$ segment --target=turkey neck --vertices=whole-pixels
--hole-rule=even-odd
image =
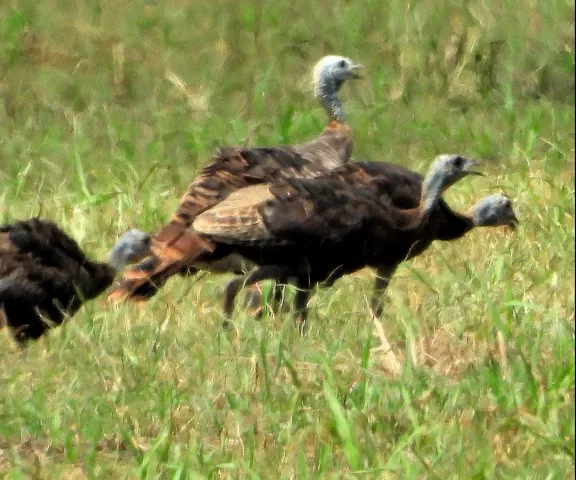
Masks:
[[[327,78],[320,78],[315,83],[315,97],[322,106],[330,119],[343,124],[345,123],[345,116],[342,104],[338,94],[343,82]]]

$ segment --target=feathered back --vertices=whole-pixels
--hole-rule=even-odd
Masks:
[[[380,199],[367,189],[354,186],[333,178],[280,180],[269,186],[263,185],[250,187],[234,193],[227,199],[197,217],[193,224],[193,229],[210,240],[226,244],[274,247],[293,244],[297,250],[323,249],[333,242],[338,243],[345,238],[369,231],[375,220],[391,229],[403,227],[404,216],[410,216],[410,210],[399,215],[388,198]]]
[[[55,285],[62,285],[76,283],[76,288],[80,288],[85,298],[90,299],[97,295],[108,286],[115,273],[114,269],[106,263],[90,261],[75,241],[52,221],[36,218],[25,221],[20,221],[0,227],[0,276],[4,277],[8,275],[14,276],[12,272],[17,271],[21,279],[29,277],[34,281],[43,280]],[[4,255],[4,250],[10,254]]]
[[[0,226],[0,233],[7,233],[9,236],[0,236],[6,242],[1,245],[10,245],[16,247],[20,252],[29,251],[35,245],[45,244],[55,249],[65,252],[67,256],[78,262],[84,262],[86,258],[76,241],[63,232],[54,222],[48,220],[37,218],[32,218],[25,221],[17,221],[11,224]]]
[[[38,338],[48,327],[38,314],[39,313],[58,325],[63,321],[65,314],[73,315],[85,300],[91,299],[104,291],[113,281],[116,270],[106,263],[94,262],[88,259],[75,241],[51,221],[34,218],[0,227],[0,305],[3,309],[10,325],[18,331],[16,337],[21,340],[29,338]]]
[[[268,183],[281,178],[310,178],[327,173],[327,169],[318,162],[311,160],[305,160],[295,147],[285,146],[286,147],[268,148],[236,149],[229,147],[219,149],[210,164],[202,169],[197,177],[190,186],[187,192],[181,199],[171,222],[180,225],[184,228],[188,228],[196,216],[225,199],[232,192],[245,187],[258,184]],[[154,237],[157,242],[166,241],[162,230]],[[318,148],[316,155],[326,150],[326,146],[322,143],[324,150]]]
[[[366,266],[376,266],[380,262],[396,265],[408,256],[416,244],[422,249],[434,240],[443,212],[438,206],[444,190],[465,176],[478,173],[470,168],[478,162],[454,155],[444,155],[436,159],[423,182],[417,182],[417,177],[387,165],[388,175],[374,175],[375,171],[368,172],[360,166],[344,167],[323,177],[312,179],[281,179],[266,187],[251,187],[242,190],[198,216],[193,224],[194,230],[214,242],[234,246],[235,252],[261,265],[281,265],[294,253],[315,272],[313,276],[322,279],[330,268],[347,265],[343,270],[349,271]],[[394,204],[394,193],[398,183],[401,194],[406,188],[413,193],[422,190],[415,207],[403,208]],[[400,201],[413,200],[400,196]],[[244,246],[258,246],[260,250]]]

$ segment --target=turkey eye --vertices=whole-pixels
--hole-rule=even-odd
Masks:
[[[464,161],[465,160],[461,157],[456,157],[454,161],[454,163],[457,168],[461,168]]]
[[[340,68],[344,68],[346,67],[346,63],[345,60],[341,60],[339,63]]]

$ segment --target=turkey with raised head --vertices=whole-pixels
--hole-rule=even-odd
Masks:
[[[422,252],[436,237],[443,215],[440,203],[443,192],[466,175],[480,175],[473,168],[478,162],[456,155],[441,155],[436,159],[423,182],[418,206],[411,208],[399,208],[391,201],[390,196],[379,196],[369,189],[337,179],[287,179],[268,185],[252,186],[236,192],[227,199],[198,216],[191,226],[196,234],[206,245],[204,254],[193,253],[187,260],[189,266],[235,253],[259,265],[254,271],[229,283],[226,290],[225,310],[228,317],[232,312],[235,297],[240,288],[269,278],[279,283],[294,282],[298,288],[294,302],[295,313],[301,326],[305,323],[307,302],[312,286],[321,283],[331,284],[340,277],[366,267],[373,267],[379,271],[394,269],[405,259]]]
[[[127,269],[121,280],[109,297],[112,301],[135,300],[145,300],[153,296],[169,277],[177,273],[188,275],[194,274],[198,269],[192,267],[180,270],[174,268],[190,250],[192,246],[186,237],[186,231],[198,215],[226,198],[233,192],[244,187],[272,182],[282,178],[313,178],[347,162],[350,158],[352,150],[351,132],[345,120],[344,112],[338,92],[346,80],[358,78],[360,65],[345,57],[332,55],[322,58],[313,69],[314,94],[326,112],[329,120],[328,124],[318,137],[305,143],[272,147],[240,148],[231,147],[221,148],[210,163],[201,170],[182,198],[171,220],[153,237],[152,256],[132,268]],[[219,272],[223,271],[242,272],[246,269],[244,260],[237,256],[232,256],[216,264],[203,267]]]

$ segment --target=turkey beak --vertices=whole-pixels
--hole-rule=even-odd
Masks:
[[[519,223],[519,221],[515,214],[513,212],[512,215],[509,221],[508,226],[510,230],[514,231],[516,230]]]
[[[463,171],[465,175],[469,175],[486,176],[482,173],[472,169],[472,167],[474,167],[482,163],[478,160],[472,159],[467,159],[465,164],[463,168]]]
[[[363,65],[359,64],[355,64],[351,66],[350,67],[350,72],[351,78],[357,79],[361,79],[363,78],[362,75],[356,70],[359,70],[363,68]]]

